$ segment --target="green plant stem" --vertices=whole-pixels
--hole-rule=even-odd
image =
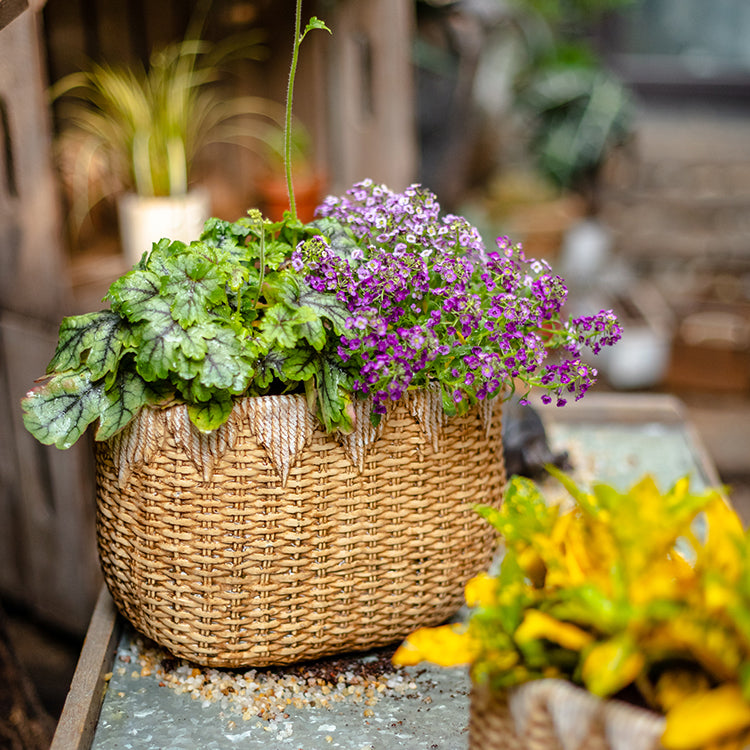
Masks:
[[[300,41],[301,17],[302,0],[296,0],[294,43],[287,90],[284,136],[284,163],[290,209],[292,218],[296,221],[297,217],[292,174],[292,114],[293,92]]]

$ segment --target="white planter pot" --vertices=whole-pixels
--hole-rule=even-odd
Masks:
[[[143,197],[129,192],[118,199],[118,213],[123,253],[129,265],[134,265],[139,261],[143,254],[151,249],[153,243],[165,238],[187,242],[197,239],[200,235],[204,224],[210,214],[210,198],[208,192],[202,189],[196,189],[185,195],[161,197]]]

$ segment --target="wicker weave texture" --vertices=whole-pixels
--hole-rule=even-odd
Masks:
[[[309,414],[303,397],[287,396],[242,399],[227,424],[215,434],[203,437],[190,425],[183,407],[144,411],[123,434],[97,447],[97,520],[99,551],[105,579],[119,610],[139,630],[176,655],[204,665],[230,667],[282,664],[395,642],[419,626],[438,624],[461,607],[464,582],[488,565],[495,550],[495,532],[471,509],[474,503],[499,505],[505,480],[499,403],[444,421],[438,395],[425,389],[395,404],[376,430],[366,419],[367,404],[360,407],[360,430],[342,441],[325,434]]]
[[[494,692],[476,684],[472,687],[469,729],[469,750],[661,750],[660,737],[664,729],[664,719],[653,712],[619,701],[600,699],[580,688],[561,680],[547,679],[527,683],[508,692]]]

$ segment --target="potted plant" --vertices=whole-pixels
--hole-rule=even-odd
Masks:
[[[105,578],[117,606],[141,631],[180,656],[216,666],[276,664],[393,642],[421,624],[441,622],[461,605],[463,582],[490,563],[496,536],[471,509],[470,501],[499,506],[504,482],[499,401],[518,382],[544,389],[546,401],[582,397],[596,373],[576,356],[584,344],[596,351],[620,337],[617,321],[610,313],[564,321],[565,284],[543,263],[528,261],[506,238],[488,253],[475,229],[461,216],[442,216],[433,194],[414,185],[400,194],[366,180],[341,197],[325,199],[315,223],[298,221],[291,172],[291,101],[298,47],[307,32],[325,26],[314,17],[301,34],[298,1],[292,69],[288,91],[285,148],[290,209],[280,222],[269,222],[255,209],[236,222],[209,219],[200,238],[190,243],[163,239],[108,291],[108,310],[64,319],[47,376],[23,400],[25,425],[41,442],[67,448],[95,423],[99,549]]]
[[[263,50],[255,37],[216,46],[199,38],[202,21],[195,19],[182,42],[173,43],[153,52],[147,71],[139,66],[128,67],[94,63],[89,70],[73,73],[56,82],[52,90],[53,99],[61,101],[61,116],[67,124],[60,138],[61,143],[72,143],[75,156],[70,166],[72,186],[72,218],[78,227],[93,204],[116,193],[121,242],[128,264],[135,264],[151,243],[163,237],[188,241],[198,236],[211,210],[209,193],[205,189],[191,186],[191,167],[198,152],[212,142],[240,142],[246,146],[265,140],[274,127],[278,131],[276,105],[257,96],[228,97],[217,88],[217,67],[238,55],[238,45],[244,57],[258,58]],[[99,173],[106,175],[106,181],[95,176]]]
[[[546,503],[536,484],[518,477],[511,481],[502,510],[479,508],[504,539],[504,555],[497,575],[475,577],[466,587],[466,601],[475,608],[467,624],[415,631],[395,655],[396,663],[413,664],[425,658],[443,664],[470,663],[472,678],[471,748],[528,747],[548,748],[589,746],[585,740],[606,748],[685,750],[712,747],[744,747],[750,736],[748,679],[750,660],[749,538],[719,490],[691,493],[687,476],[663,494],[649,475],[624,492],[596,482],[588,492],[553,467],[549,469],[567,488],[572,503],[566,509]]]

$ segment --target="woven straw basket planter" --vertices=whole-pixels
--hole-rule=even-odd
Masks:
[[[504,485],[500,402],[488,402],[464,416],[444,419],[438,392],[421,388],[395,403],[376,429],[369,423],[370,402],[356,402],[356,433],[343,437],[328,436],[309,412],[303,396],[271,396],[240,399],[227,423],[211,435],[201,435],[189,422],[185,406],[144,410],[124,432],[97,446],[97,536],[104,577],[118,609],[137,629],[176,655],[207,666],[234,667],[284,664],[396,642],[418,627],[439,624],[461,608],[465,581],[489,565],[497,544],[493,530],[471,507],[477,503],[499,506]]]
[[[663,717],[653,712],[616,700],[603,700],[580,688],[562,680],[544,679],[526,683],[507,692],[492,692],[486,688],[475,684],[472,688],[469,730],[470,735],[469,750],[659,750],[665,721]]]

